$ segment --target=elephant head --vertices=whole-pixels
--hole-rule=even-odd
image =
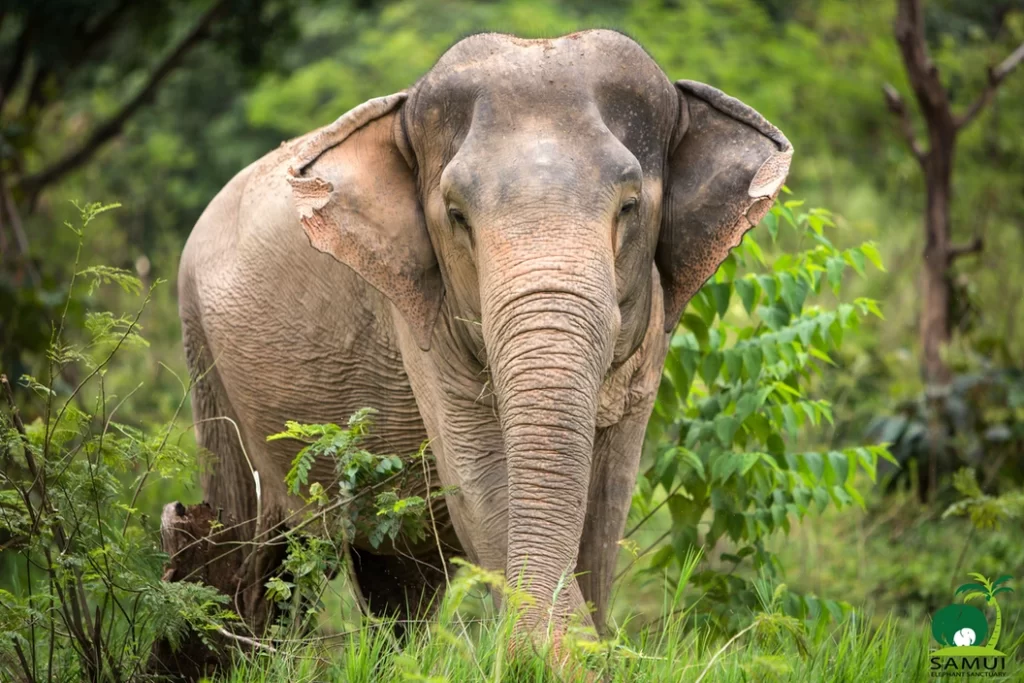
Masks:
[[[749,107],[711,87],[690,81],[672,82],[636,42],[617,32],[596,30],[552,40],[524,40],[500,34],[478,34],[458,42],[408,91],[366,102],[314,135],[297,153],[291,176],[294,202],[312,244],[358,272],[389,299],[423,352],[455,353],[462,349],[491,372],[508,467],[508,573],[526,572],[534,595],[550,597],[575,565],[585,513],[599,395],[604,378],[636,351],[653,323],[670,333],[689,300],[770,206],[787,173],[793,149],[782,133]]]

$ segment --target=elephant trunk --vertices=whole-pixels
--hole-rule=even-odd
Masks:
[[[610,365],[613,345],[619,325],[610,252],[606,258],[581,259],[580,254],[605,253],[583,248],[570,255],[551,253],[509,259],[504,268],[482,273],[484,333],[494,390],[497,398],[508,471],[508,540],[507,575],[513,584],[521,576],[523,589],[536,600],[537,609],[528,610],[520,627],[529,630],[544,620],[550,607],[557,623],[583,604],[578,584],[573,577],[585,518],[600,387]]]

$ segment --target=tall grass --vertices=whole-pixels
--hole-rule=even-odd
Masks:
[[[677,620],[659,632],[646,630],[632,644],[621,644],[588,658],[587,673],[554,672],[539,653],[508,662],[505,646],[512,631],[507,621],[497,620],[481,625],[470,638],[439,623],[415,629],[397,649],[383,624],[369,625],[341,638],[324,641],[308,641],[296,647],[246,656],[225,680],[240,683],[251,681],[301,683],[316,681],[346,682],[407,681],[454,682],[541,681],[679,682],[834,681],[838,682],[954,680],[945,678],[929,679],[927,625],[912,633],[900,631],[892,620],[885,620],[881,628],[868,631],[853,619],[834,629],[815,634],[801,648],[790,639],[771,636],[770,617],[729,643],[711,643],[698,631],[684,629]],[[1010,672],[1007,677],[988,680],[1024,680]]]
[[[468,618],[461,604],[471,588],[494,582],[470,566],[453,579],[452,587],[428,619],[414,625],[400,641],[394,637],[390,622],[368,619],[352,631],[277,644],[275,652],[261,651],[241,656],[224,682],[303,683],[317,681],[362,683],[399,681],[442,682],[518,682],[577,681],[694,683],[774,681],[811,682],[925,681],[954,680],[947,677],[931,678],[929,667],[929,632],[927,622],[909,631],[894,618],[873,621],[858,613],[838,624],[825,618],[806,623],[783,614],[780,605],[786,586],[760,585],[766,611],[755,616],[749,626],[730,638],[716,638],[694,624],[691,611],[677,609],[686,579],[667,593],[662,620],[650,624],[632,638],[622,629],[609,640],[595,641],[571,631],[566,641],[572,664],[560,669],[550,667],[550,652],[512,648],[515,609],[487,617]],[[1008,659],[1006,676],[985,680],[1024,680],[1013,672],[1016,667]]]

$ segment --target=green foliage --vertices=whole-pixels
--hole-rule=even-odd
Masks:
[[[325,457],[336,461],[339,473],[344,471],[346,482],[350,488],[355,485],[359,470],[371,465],[374,470],[379,466],[385,469],[395,467],[400,470],[401,465],[390,460],[384,465],[378,465],[376,456],[356,448],[368,430],[374,410],[364,409],[352,415],[348,422],[348,429],[343,429],[333,424],[302,424],[292,421],[286,422],[286,431],[267,436],[267,441],[286,439],[300,440],[308,444],[296,454],[285,480],[291,493],[296,494],[308,484],[308,473],[317,457]]]
[[[970,468],[963,468],[954,475],[953,486],[962,498],[948,507],[943,514],[943,518],[954,516],[968,516],[976,529],[992,529],[1007,521],[1014,521],[1024,516],[1024,489],[1015,489],[1001,495],[994,496],[983,493],[977,481],[975,471]]]
[[[925,472],[932,469],[941,480],[936,482],[938,496],[948,500],[951,485],[957,489],[962,488],[950,475],[966,467],[981,470],[985,490],[1008,490],[1024,483],[1019,459],[1024,447],[1024,370],[1012,366],[998,367],[975,356],[975,369],[962,368],[945,388],[932,388],[897,404],[891,413],[876,416],[867,426],[867,438],[891,444],[891,451],[904,468],[891,479],[893,484],[900,483],[909,474],[911,462],[915,464],[923,479]],[[927,484],[923,481],[917,484],[924,488]]]
[[[738,565],[750,563],[755,570],[774,572],[777,566],[763,544],[773,532],[786,531],[810,511],[864,503],[855,474],[860,469],[874,482],[878,458],[892,458],[883,445],[820,451],[800,448],[814,428],[833,420],[830,402],[810,396],[811,380],[828,363],[848,331],[855,329],[867,315],[882,316],[875,301],[861,298],[829,307],[820,302],[827,289],[838,294],[847,266],[863,276],[866,262],[881,268],[876,247],[870,243],[846,249],[836,248],[825,232],[835,225],[828,210],[799,211],[802,201],[777,202],[761,224],[774,243],[785,228],[794,233],[801,248],[768,261],[751,233],[693,299],[674,335],[648,434],[649,463],[635,495],[633,517],[641,519],[634,531],[664,506],[669,510],[672,525],[650,559],[648,570],[656,572],[679,565],[696,548],[712,549],[726,539],[732,548],[720,557],[731,564],[729,572],[701,571],[692,578],[706,593],[702,608],[718,627],[734,632],[757,605],[751,583],[733,574]],[[840,617],[843,605],[790,596],[786,607],[801,617],[827,610]]]
[[[135,680],[145,664],[152,640],[164,637],[176,644],[189,627],[204,636],[235,617],[227,607],[228,598],[207,586],[188,582],[168,583],[161,580],[164,562],[155,528],[136,506],[146,485],[187,475],[196,467],[192,457],[174,444],[174,419],[163,427],[147,430],[114,421],[124,398],[108,393],[105,378],[130,345],[145,346],[136,323],[152,292],[150,287],[135,317],[93,314],[87,324],[94,343],[78,349],[65,340],[67,318],[62,316],[53,324],[45,380],[24,376],[21,383],[30,390],[24,403],[16,403],[6,375],[1,378],[6,407],[0,414],[0,533],[5,549],[1,557],[6,570],[0,595],[0,657],[5,669],[23,680]],[[144,291],[141,283],[124,272],[103,268],[78,269],[77,260],[73,272],[95,275],[102,283],[116,282],[133,294]],[[72,228],[81,241],[91,221],[112,206],[90,204],[80,208],[80,222]],[[72,373],[81,378],[74,387],[59,391],[58,377]],[[32,403],[40,417],[25,425],[21,417]],[[74,289],[74,278],[68,292],[68,305],[82,294]],[[179,409],[188,396],[185,390],[179,398]]]
[[[401,532],[414,541],[422,540],[425,534],[427,503],[420,495],[404,497],[399,493],[408,481],[407,465],[420,463],[428,456],[425,442],[418,452],[404,460],[396,455],[376,455],[362,447],[369,432],[373,410],[365,408],[352,414],[345,429],[333,424],[303,424],[287,421],[285,431],[268,436],[267,440],[293,439],[307,443],[294,458],[285,480],[291,493],[298,494],[308,487],[307,502],[316,503],[320,509],[316,514],[341,508],[342,513],[331,518],[331,523],[340,521],[343,538],[350,541],[358,536],[367,538],[373,548],[377,548],[387,539],[394,541]],[[310,473],[319,457],[333,462],[333,480],[309,483]],[[430,501],[442,497],[454,489],[447,487],[429,492]],[[332,491],[336,497],[332,500],[327,491]]]

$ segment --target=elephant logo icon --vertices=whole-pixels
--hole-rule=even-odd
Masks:
[[[931,629],[934,639],[942,647],[930,653],[932,675],[940,675],[955,671],[992,671],[1005,668],[1005,655],[997,649],[1002,629],[1002,611],[997,595],[1012,593],[1013,589],[1006,585],[1012,578],[1008,575],[1003,575],[993,581],[978,573],[971,573],[972,581],[957,588],[955,596],[962,596],[962,602],[949,605],[937,611],[932,618]],[[988,618],[983,610],[968,603],[979,599],[994,611],[995,620],[990,634]]]

